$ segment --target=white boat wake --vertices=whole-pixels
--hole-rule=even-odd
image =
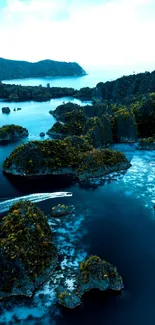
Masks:
[[[54,198],[65,197],[73,196],[71,192],[55,192],[53,193],[42,193],[32,194],[24,196],[18,197],[11,199],[0,202],[0,213],[1,213],[5,212],[9,210],[11,206],[19,201],[29,200],[30,201],[35,203],[43,201]]]

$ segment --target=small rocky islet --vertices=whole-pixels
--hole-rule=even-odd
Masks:
[[[62,177],[70,175],[79,182],[89,182],[89,178],[96,178],[101,177],[115,171],[124,170],[130,167],[130,164],[123,153],[107,149],[95,149],[90,145],[88,141],[81,137],[75,137],[67,138],[60,140],[31,141],[27,144],[23,144],[16,148],[6,160],[3,165],[3,172],[17,176],[28,177],[32,176],[61,175]]]
[[[10,108],[6,106],[7,107],[2,107],[1,111],[2,109],[2,113],[7,114],[8,114],[12,111],[11,110]],[[20,111],[21,109],[19,106],[18,108],[14,108],[13,111],[16,112],[16,111]]]
[[[9,114],[11,111],[9,107],[2,107],[2,113],[7,114]]]
[[[149,138],[144,138],[140,139],[139,143],[137,147],[137,149],[142,150],[155,150],[155,138],[151,137],[147,137]]]
[[[28,137],[29,134],[27,129],[22,127],[18,125],[11,124],[9,125],[5,125],[1,127],[0,128],[0,142],[9,142],[22,139]]]
[[[31,297],[34,291],[42,284],[50,278],[51,283],[56,283],[55,278],[55,269],[59,267],[58,255],[59,253],[53,241],[53,237],[52,232],[48,223],[50,216],[46,217],[40,209],[34,203],[27,201],[20,201],[11,207],[9,213],[2,217],[0,231],[0,263],[1,268],[0,291],[0,299],[16,296],[24,296]],[[59,282],[55,286],[55,293],[57,298],[57,302],[63,306],[71,309],[80,305],[83,294],[88,291],[95,289],[103,291],[110,290],[119,292],[124,288],[123,281],[116,268],[109,263],[96,256],[91,256],[82,262],[76,270],[70,270],[67,275],[63,269],[61,271],[62,274],[59,278]],[[52,208],[51,218],[68,215],[71,217],[75,210],[74,206],[59,205]]]
[[[52,211],[51,216],[57,218],[58,218],[68,215],[72,214],[75,210],[75,209],[74,205],[70,206],[67,206],[63,204],[59,204],[56,206],[52,207]]]
[[[72,309],[80,305],[81,304],[82,296],[87,292],[97,289],[101,291],[105,291],[109,290],[119,292],[124,288],[124,286],[122,278],[119,274],[116,267],[115,267],[109,263],[97,256],[91,256],[85,260],[86,261],[81,262],[79,268],[76,273],[74,277],[74,282],[71,281],[69,289],[64,286],[58,286],[56,289],[58,302],[63,306]]]

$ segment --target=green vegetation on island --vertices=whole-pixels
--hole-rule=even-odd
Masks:
[[[80,106],[76,104],[69,103],[58,106],[54,112],[54,116],[59,116],[61,121],[63,120],[63,122],[59,122],[59,121],[54,124],[50,130],[46,133],[54,138],[61,138],[65,136],[79,135],[84,136],[91,145],[96,148],[99,147],[106,146],[112,142],[112,131],[111,129],[110,120],[107,116],[103,115],[100,118],[96,116],[89,118],[85,115],[85,107]],[[89,110],[91,110],[91,106],[89,106]]]
[[[119,142],[135,142],[137,139],[137,129],[136,120],[134,115],[132,111],[126,107],[121,107],[114,113],[111,119],[111,124],[113,133],[113,137],[114,141]]]
[[[75,210],[75,207],[73,205],[69,206],[63,204],[59,204],[56,206],[52,207],[52,211],[51,216],[55,218],[57,218],[68,215],[72,214]]]
[[[53,112],[54,117],[59,121],[65,122],[64,128],[66,125],[66,121],[65,119],[66,113],[70,113],[74,111],[78,112],[82,110],[88,119],[97,117],[101,120],[102,124],[106,130],[107,136],[106,143],[117,142],[136,142],[138,137],[151,137],[155,136],[154,126],[155,122],[155,93],[148,93],[148,94],[132,97],[134,96],[130,96],[122,101],[111,101],[103,100],[98,100],[94,101],[92,105],[81,106],[76,104],[70,103],[65,103],[57,107]]]
[[[137,149],[142,150],[155,150],[155,138],[151,137],[147,137],[149,138],[141,138],[139,141]]]
[[[84,127],[86,123],[86,117],[83,111],[81,110],[76,111],[76,110],[66,112],[64,117],[65,121],[65,124],[59,123],[61,122],[56,122],[50,130],[48,130],[47,134],[52,136],[53,132],[64,135],[82,135],[83,133]]]
[[[33,63],[32,62],[11,60],[0,58],[0,80],[12,79],[27,78],[47,77],[54,76],[81,76],[86,74],[86,73],[79,64],[78,64],[74,62],[61,62],[50,60],[45,60]]]
[[[0,297],[2,298],[13,295],[31,295],[35,288],[45,280],[55,267],[57,256],[56,249],[52,242],[52,234],[46,218],[37,206],[28,201],[19,201],[19,203],[14,204],[7,215],[3,217],[0,223],[0,267],[1,271],[0,286]]]
[[[125,98],[130,98],[130,97],[144,94],[148,93],[155,92],[155,71],[151,72],[148,72],[130,75],[128,76],[124,76],[113,81],[109,81],[104,83],[103,82],[99,82],[96,87],[94,93],[94,97],[104,100],[121,101]]]
[[[75,136],[59,140],[32,141],[26,144],[23,144],[15,149],[5,161],[3,165],[3,170],[8,173],[24,176],[39,175],[73,175],[82,180],[92,177],[97,177],[102,176],[114,170],[121,169],[127,169],[130,165],[128,161],[122,153],[107,149],[93,149],[88,140],[84,137],[78,137]]]
[[[1,127],[0,128],[0,142],[7,141],[12,141],[21,139],[28,136],[28,131],[27,129],[17,125],[12,124],[10,125],[5,125]]]
[[[52,284],[51,291],[56,290],[56,301],[60,304],[70,309],[74,308],[81,304],[82,297],[85,292],[95,289],[102,291],[112,290],[117,292],[121,291],[124,287],[122,278],[119,274],[116,267],[97,256],[92,256],[81,262],[77,269],[73,268],[63,268],[58,259],[58,253],[53,241],[53,236],[49,225],[51,221],[58,217],[71,218],[75,215],[75,206],[67,206],[63,204],[59,204],[52,208],[51,216],[46,217],[40,209],[33,203],[29,201],[19,201],[12,206],[7,214],[3,216],[0,222],[0,267],[1,271],[0,286],[0,299],[18,296],[24,296],[31,297],[35,290],[42,284],[49,279],[49,284]]]
[[[62,285],[57,288],[57,296],[59,304],[65,307],[72,309],[80,305],[81,303],[82,297],[84,293],[89,291],[95,289],[102,291],[112,290],[118,292],[122,290],[124,286],[122,278],[119,274],[116,267],[97,256],[91,256],[80,264],[79,270],[75,277],[74,284],[74,288],[71,290]]]
[[[101,119],[97,117],[96,116],[88,119],[86,124],[85,127],[84,132],[88,138],[91,144],[96,148],[100,147],[104,147],[112,143],[112,135],[110,123],[108,120],[109,119],[105,116],[103,114]]]
[[[0,83],[0,97],[9,102],[14,101],[27,101],[31,100],[42,101],[47,101],[53,98],[59,98],[69,96],[69,97],[74,95],[76,91],[72,88],[62,87],[64,88],[58,87],[43,87],[42,85],[38,86],[25,86],[10,84],[12,85]]]

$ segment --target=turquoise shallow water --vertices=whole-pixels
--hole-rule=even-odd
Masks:
[[[29,140],[34,139],[38,140],[41,137],[39,136],[40,132],[44,132],[46,133],[52,126],[55,122],[55,118],[51,115],[49,113],[50,110],[54,110],[55,108],[63,103],[70,101],[77,104],[84,105],[89,104],[91,103],[86,101],[84,102],[80,102],[82,101],[69,97],[62,97],[64,98],[57,99],[53,99],[49,101],[45,102],[37,102],[33,101],[23,102],[18,102],[20,103],[14,102],[8,103],[2,100],[0,102],[0,128],[2,125],[9,124],[15,124],[20,125],[27,128],[29,132]],[[11,110],[11,114],[3,114],[1,110],[2,106],[9,106]],[[21,108],[21,110],[17,111],[13,111],[14,108]]]

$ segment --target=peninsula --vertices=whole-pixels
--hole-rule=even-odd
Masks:
[[[83,69],[78,63],[74,62],[61,62],[50,60],[45,60],[37,62],[31,63],[33,62],[22,61],[10,60],[2,58],[0,58],[0,80],[6,80],[24,78],[31,78],[46,77],[67,76],[81,76],[86,74],[86,73]]]

